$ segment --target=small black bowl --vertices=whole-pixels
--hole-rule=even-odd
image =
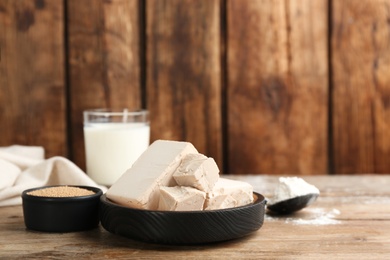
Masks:
[[[100,213],[100,218],[102,226],[109,232],[129,238],[146,242],[164,244],[199,244],[224,241],[233,239],[245,236],[257,230],[262,226],[264,219],[266,199],[258,193],[254,193],[254,202],[244,206],[219,210],[199,211],[168,211],[146,210],[121,206],[109,200],[105,195],[101,196]]]
[[[99,188],[87,186],[74,186],[68,185],[68,187],[75,187],[90,190],[95,194],[85,196],[63,197],[46,197],[31,195],[27,193],[37,190],[54,187],[65,186],[63,185],[59,185],[57,186],[48,186],[30,189],[23,191],[22,195],[24,219],[26,227],[33,230],[49,232],[71,232],[91,229],[97,227],[99,223],[99,216],[98,212],[99,208],[99,198],[103,193]]]

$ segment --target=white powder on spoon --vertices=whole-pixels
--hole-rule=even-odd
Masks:
[[[302,196],[310,194],[320,194],[319,190],[315,186],[308,183],[301,178],[295,177],[280,177],[279,180],[279,184],[276,189],[274,195],[274,196],[270,202],[273,204],[281,201],[290,199],[295,197]]]

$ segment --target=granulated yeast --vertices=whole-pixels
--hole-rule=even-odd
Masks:
[[[83,196],[92,195],[95,193],[92,191],[87,189],[75,187],[65,186],[59,186],[57,187],[52,187],[41,189],[35,190],[27,193],[28,195],[44,197],[72,197]]]

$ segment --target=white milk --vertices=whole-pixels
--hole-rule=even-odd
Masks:
[[[103,185],[112,185],[127,169],[131,167],[135,160],[146,150],[149,145],[150,139],[150,125],[143,123],[90,123],[84,127],[84,132],[86,155],[86,160],[87,174],[96,182]]]

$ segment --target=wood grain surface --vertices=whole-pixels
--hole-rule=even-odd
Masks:
[[[227,84],[228,94],[227,98],[228,108],[228,170],[233,173],[255,172],[281,174],[289,173],[304,174],[322,174],[328,172],[327,143],[328,119],[328,106],[327,29],[327,1],[252,1],[229,1],[227,6],[228,28],[227,44],[228,60],[227,64],[228,76]]]
[[[389,13],[390,0],[335,1],[325,0],[299,0],[281,1],[273,0],[207,1],[177,0],[88,0],[0,0],[0,147],[15,144],[44,146],[47,158],[57,155],[68,157],[85,171],[85,164],[82,110],[94,108],[147,108],[151,113],[151,141],[158,139],[172,139],[192,142],[200,152],[214,158],[222,172],[239,173],[315,175],[324,174],[388,173],[390,169],[390,100],[390,76]]]
[[[72,153],[71,157],[75,163],[85,169],[85,161],[82,116],[83,110],[97,108],[119,108],[138,109],[142,107],[140,68],[140,55],[139,1],[135,0],[115,1],[102,1],[98,0],[88,1],[68,0],[67,4],[68,38],[69,100],[70,126]]]
[[[321,193],[316,202],[309,207],[293,215],[281,217],[266,215],[263,227],[253,234],[244,238],[225,242],[191,246],[172,246],[138,242],[109,233],[101,227],[90,231],[69,233],[46,233],[27,230],[24,225],[22,210],[20,206],[0,208],[0,259],[40,259],[44,258],[57,259],[69,258],[90,259],[105,259],[109,258],[124,259],[283,259],[390,259],[390,189],[390,175],[358,175],[356,176],[305,176],[305,180],[317,186]],[[255,190],[271,197],[277,183],[277,177],[271,176],[260,176],[248,175],[242,176],[229,175],[229,178],[246,181],[252,184]]]
[[[373,1],[365,0],[363,1],[334,1],[332,9],[332,71],[333,78],[332,89],[333,144],[334,148],[333,158],[336,172],[342,173],[365,172],[371,172],[384,173],[389,172],[390,162],[389,158],[390,148],[390,77],[389,10],[390,0],[379,0]]]
[[[0,5],[0,131],[1,135],[0,146],[6,146],[14,144],[36,145],[43,146],[46,150],[46,156],[50,157],[56,155],[68,156],[66,127],[66,110],[64,54],[64,19],[63,14],[64,10],[62,1],[58,0],[50,1],[41,1],[23,0],[19,1],[1,0]]]
[[[146,2],[146,23],[147,59],[146,76],[147,106],[151,114],[151,140],[159,139],[176,140],[186,140],[192,142],[199,151],[214,158],[219,166],[222,166],[221,97],[220,30],[220,1],[216,0],[209,1],[155,0]]]

